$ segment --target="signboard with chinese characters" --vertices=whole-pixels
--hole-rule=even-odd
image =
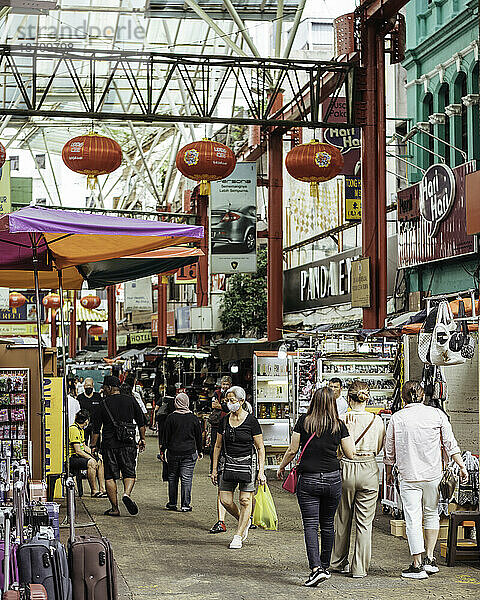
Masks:
[[[370,273],[370,258],[361,258],[356,260],[352,261],[352,269],[351,276],[352,280],[351,289],[352,294],[351,301],[352,308],[369,308],[371,304]]]
[[[361,220],[362,211],[361,182],[361,177],[345,176],[345,221],[357,221]]]
[[[256,163],[251,162],[237,163],[233,172],[229,177],[211,184],[210,220],[211,248],[211,273],[243,273],[256,271],[256,231],[257,219],[256,188],[257,180]]]
[[[440,164],[441,169],[431,171],[432,176],[424,179],[424,183],[419,183],[398,193],[398,218],[399,222],[398,249],[398,263],[400,268],[409,267],[450,258],[456,258],[476,252],[476,241],[475,236],[467,234],[466,223],[466,199],[465,188],[466,176],[476,170],[475,160],[453,168],[454,184],[446,176],[440,177],[440,172],[444,172],[445,166]],[[436,182],[434,178],[435,173],[439,175]],[[453,199],[449,199],[453,188]],[[425,174],[429,174],[430,168]]]

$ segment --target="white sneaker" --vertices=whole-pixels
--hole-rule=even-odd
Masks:
[[[250,518],[246,527],[241,537],[242,541],[242,542],[247,540],[249,532],[250,527],[252,523],[252,518]]]
[[[234,535],[234,536],[229,546],[230,549],[241,549],[243,544],[242,543],[242,536],[238,535]]]

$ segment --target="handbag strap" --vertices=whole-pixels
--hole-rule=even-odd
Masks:
[[[115,420],[106,402],[106,400],[105,399],[102,403],[102,404],[110,418],[115,428],[117,426],[117,422]]]
[[[306,449],[310,442],[316,434],[315,432],[314,432],[305,444],[300,454],[299,458],[297,462],[297,466],[299,464]]]
[[[372,419],[361,435],[355,440],[355,445],[359,443],[369,430],[373,424],[375,419],[375,416],[377,415],[374,414]]]

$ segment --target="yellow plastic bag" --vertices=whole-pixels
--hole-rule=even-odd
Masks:
[[[278,518],[273,498],[267,484],[259,487],[257,493],[255,496],[255,506],[253,514],[253,524],[263,529],[270,530],[278,530]]]

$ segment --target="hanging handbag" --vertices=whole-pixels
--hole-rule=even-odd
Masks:
[[[438,310],[438,306],[434,306],[429,312],[423,324],[419,333],[418,344],[418,354],[423,363],[430,363],[430,347],[431,345],[433,332],[437,318]]]
[[[225,438],[226,428],[223,437],[224,455],[222,478],[224,481],[240,483],[250,483],[253,479],[253,453],[247,456],[235,457],[232,456],[227,453]]]
[[[457,328],[450,338],[449,347],[452,352],[461,352],[463,345],[467,342],[468,334],[468,326],[465,320],[461,320],[466,318],[465,306],[463,300],[460,299],[458,309],[458,319]]]
[[[453,352],[450,348],[450,340],[456,329],[456,325],[453,318],[451,307],[447,301],[442,301],[439,306],[438,310],[437,319],[432,336],[430,351],[430,362],[438,366],[445,366],[465,363],[466,359],[461,356],[460,352]]]
[[[298,474],[297,470],[303,455],[307,447],[313,438],[317,434],[313,433],[305,444],[301,452],[298,460],[295,467],[292,468],[289,474],[283,483],[282,488],[292,494],[296,493],[297,486],[298,482]]]
[[[441,499],[448,504],[450,502],[454,495],[457,483],[457,479],[455,474],[452,468],[446,463],[444,459],[444,455],[445,449],[444,449],[442,433],[440,431],[441,453],[442,457],[442,461],[443,475],[438,487]]]

